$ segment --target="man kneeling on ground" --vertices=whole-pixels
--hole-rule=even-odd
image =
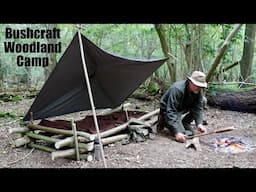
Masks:
[[[194,71],[191,76],[184,80],[175,82],[164,94],[161,98],[160,103],[160,110],[157,128],[157,131],[159,131],[165,127],[167,127],[172,135],[175,137],[176,141],[181,142],[185,142],[187,136],[194,135],[196,130],[191,127],[191,121],[195,120],[196,127],[199,132],[204,133],[208,132],[202,123],[203,121],[203,95],[202,90],[207,87],[206,78],[205,73],[198,71]],[[182,118],[183,113],[186,115]]]

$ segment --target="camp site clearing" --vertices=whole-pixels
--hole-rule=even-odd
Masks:
[[[156,135],[153,139],[149,139],[143,142],[131,143],[124,145],[120,143],[115,143],[104,147],[104,151],[106,162],[108,168],[256,168],[256,164],[255,160],[256,150],[236,154],[217,151],[210,145],[215,138],[226,136],[230,137],[232,136],[241,139],[245,142],[250,142],[253,144],[256,140],[256,131],[255,127],[256,117],[254,113],[242,113],[234,111],[221,110],[209,107],[205,112],[205,117],[208,123],[206,126],[209,131],[222,127],[235,126],[235,130],[218,134],[208,135],[200,138],[202,151],[197,151],[192,148],[185,149],[185,144],[174,142],[168,135],[163,133]],[[34,99],[26,99],[18,102],[7,102],[2,104],[2,111],[15,114],[18,118],[0,118],[1,129],[0,136],[1,140],[0,155],[0,167],[3,168],[104,168],[103,161],[93,161],[89,162],[84,160],[79,161],[61,158],[52,161],[50,154],[46,152],[25,147],[15,148],[11,147],[11,142],[17,138],[16,134],[9,135],[8,130],[12,127],[19,127],[19,115],[23,115],[31,105]],[[153,111],[155,105],[153,101],[142,101],[131,98],[127,101],[143,110]]]

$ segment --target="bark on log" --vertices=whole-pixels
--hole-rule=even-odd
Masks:
[[[76,125],[73,118],[72,117],[71,124],[72,128],[74,137],[74,142],[75,140],[74,144],[75,143],[76,157],[77,160],[80,160],[80,156],[79,151],[78,141],[77,134]]]
[[[68,137],[64,139],[62,139],[56,142],[55,144],[55,148],[58,149],[63,148],[61,147],[67,146],[75,142],[73,135],[72,137]],[[81,142],[87,142],[87,140],[83,137],[78,137],[78,141]]]
[[[241,112],[256,113],[256,90],[250,90],[252,91],[234,92],[224,93],[220,93],[216,95],[207,95],[208,103],[209,106],[218,107],[225,110],[237,111]]]
[[[42,140],[43,140],[50,143],[57,143],[55,142],[59,141],[61,140],[56,138],[45,136],[46,135],[42,135],[30,132],[27,132],[26,135],[31,138]],[[84,143],[78,143],[79,148],[81,148],[85,149],[89,151],[92,151],[93,149],[92,144],[94,143],[92,142],[86,144]],[[74,147],[74,144],[70,144],[69,147]]]
[[[24,137],[19,138],[15,140],[14,140],[12,145],[14,146],[12,147],[19,147],[26,144],[30,142],[30,141],[29,137],[25,135]]]
[[[115,142],[120,141],[124,139],[128,138],[129,135],[127,134],[119,134],[121,135],[117,135],[105,138],[102,139],[102,143],[103,145],[107,145]]]
[[[31,142],[27,145],[31,148],[33,148],[48,152],[56,152],[57,150],[48,146],[37,144]],[[80,159],[83,160],[91,161],[93,160],[93,156],[91,154],[87,153],[88,154],[80,154]],[[72,159],[76,159],[76,156],[71,156],[69,157],[66,158]]]
[[[65,135],[69,135],[73,136],[73,131],[69,130],[58,129],[49,127],[43,126],[33,124],[29,124],[26,126],[30,129],[42,130],[50,133],[61,134]],[[85,138],[89,141],[93,141],[95,138],[95,136],[91,134],[85,132],[79,131],[77,131],[77,135],[80,136],[84,137]]]
[[[25,127],[20,127],[16,128],[11,128],[8,130],[9,134],[20,133],[24,133],[28,131],[29,131],[29,129]]]
[[[49,152],[53,152],[57,150],[48,146],[37,144],[31,142],[27,145],[31,148],[35,148],[43,151]]]

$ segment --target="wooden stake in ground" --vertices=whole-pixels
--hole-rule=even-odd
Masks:
[[[193,147],[195,150],[202,151],[201,146],[199,141],[199,137],[196,137],[191,140],[187,140],[186,144],[186,148]]]
[[[75,146],[76,154],[76,158],[79,162],[80,158],[80,157],[78,145],[78,140],[77,136],[76,125],[73,118],[72,117],[71,124],[74,136]]]

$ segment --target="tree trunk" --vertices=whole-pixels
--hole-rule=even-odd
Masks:
[[[252,67],[254,52],[255,42],[256,24],[246,24],[245,34],[244,41],[244,46],[242,58],[240,63],[241,79],[242,77],[241,81],[252,82]]]
[[[158,34],[160,41],[163,52],[165,56],[165,57],[169,57],[170,58],[171,51],[167,41],[163,25],[161,24],[157,24],[156,23],[155,28]],[[172,59],[169,59],[165,62],[167,62],[167,64],[169,72],[171,83],[175,82],[176,80],[176,67]]]
[[[186,35],[187,41],[186,39],[186,44],[184,50],[185,54],[185,58],[187,65],[187,69],[191,69],[192,61],[192,43],[191,34],[188,24],[185,24]],[[187,70],[186,71],[187,73]]]
[[[234,92],[224,93],[220,93],[216,95],[209,95],[207,96],[208,102],[207,100],[208,105],[216,107],[220,107],[221,109],[228,110],[243,112],[254,113],[256,113],[256,90],[250,90],[252,91]]]
[[[213,64],[212,65],[212,66],[207,75],[206,80],[208,83],[212,78],[214,73],[221,60],[224,55],[225,51],[226,51],[231,40],[240,28],[241,28],[242,24],[236,24],[233,29],[227,37],[224,42],[218,54],[215,59]]]

